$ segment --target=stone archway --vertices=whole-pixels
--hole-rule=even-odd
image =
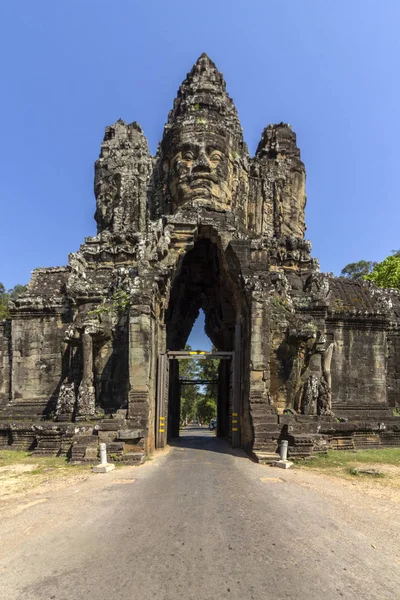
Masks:
[[[239,431],[235,436],[237,446],[248,444],[249,431],[241,432],[241,411],[248,411],[248,403],[244,398],[244,390],[247,389],[248,369],[243,368],[248,351],[248,335],[243,337],[246,342],[242,342],[242,330],[248,330],[248,315],[244,292],[241,286],[241,276],[239,263],[230,245],[224,250],[220,241],[207,227],[199,231],[199,235],[192,249],[185,254],[177,266],[176,273],[172,280],[168,307],[165,314],[166,338],[166,350],[171,352],[183,350],[194,323],[202,309],[205,315],[205,331],[218,352],[232,353],[232,360],[221,360],[219,367],[218,406],[218,433],[221,437],[232,438],[232,426],[233,396],[237,397],[236,409],[233,416],[233,431]],[[168,438],[177,437],[179,433],[179,365],[177,359],[169,361],[169,388],[166,421]],[[248,423],[249,419],[247,413],[243,421]]]

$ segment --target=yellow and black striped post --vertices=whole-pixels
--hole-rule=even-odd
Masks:
[[[239,430],[239,416],[237,412],[233,412],[232,415],[232,432],[238,432]]]
[[[232,446],[233,448],[240,447],[240,432],[239,413],[237,412],[232,412],[231,428],[232,432]]]

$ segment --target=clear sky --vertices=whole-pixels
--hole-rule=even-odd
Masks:
[[[0,176],[1,222],[0,280],[7,288],[28,282],[32,268],[66,264],[69,251],[76,251],[86,235],[95,235],[93,183],[93,163],[98,155],[105,126],[121,119],[140,122],[148,138],[151,151],[155,153],[167,115],[182,80],[200,54],[206,51],[226,77],[228,91],[236,103],[250,151],[254,153],[263,128],[270,123],[285,121],[293,125],[307,170],[307,237],[313,242],[313,255],[320,258],[321,270],[338,273],[345,264],[362,259],[381,260],[400,245],[399,234],[398,185],[400,158],[400,0],[184,0],[3,0],[0,4],[1,117]]]

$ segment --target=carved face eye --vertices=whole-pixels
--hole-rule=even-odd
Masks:
[[[213,151],[210,156],[209,160],[215,165],[217,165],[222,159],[222,153],[218,151]]]
[[[194,155],[192,151],[188,150],[187,150],[183,152],[182,158],[187,161],[190,161],[194,159]]]

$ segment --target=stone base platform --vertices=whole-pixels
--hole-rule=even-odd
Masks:
[[[376,415],[373,411],[363,413],[361,419],[358,413],[353,415],[352,419],[345,417],[321,417],[290,414],[276,415],[273,420],[270,416],[267,422],[255,425],[255,440],[253,454],[259,463],[270,464],[278,458],[280,441],[285,440],[289,441],[288,454],[290,458],[309,458],[315,453],[326,452],[330,450],[342,450],[353,451],[372,448],[395,447],[400,447],[400,417],[393,416],[393,410],[387,409],[379,412],[382,420],[375,419]]]
[[[108,459],[110,463],[119,462],[126,464],[141,464],[145,461],[144,442],[144,431],[132,427],[128,419],[105,419],[100,422],[82,422],[76,423],[66,422],[17,420],[13,421],[0,421],[0,449],[16,450],[30,452],[34,455],[51,456],[65,456],[75,463],[97,464],[99,460],[99,442],[105,442],[107,446]]]

